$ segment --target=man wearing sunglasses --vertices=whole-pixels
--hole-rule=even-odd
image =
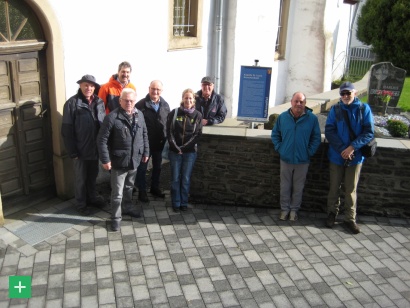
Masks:
[[[342,182],[344,183],[345,193],[344,201],[345,211],[345,215],[344,219],[346,227],[354,234],[360,233],[360,229],[356,222],[357,194],[357,188],[364,157],[360,150],[365,145],[374,138],[374,122],[372,113],[368,104],[363,104],[356,96],[356,91],[352,82],[346,82],[341,85],[339,90],[340,96],[340,100],[336,105],[332,107],[328,115],[325,128],[325,136],[329,143],[328,157],[330,162],[329,168],[330,174],[330,180],[327,207],[328,217],[326,221],[326,226],[330,228],[334,226],[339,210],[340,204],[340,190]],[[352,130],[355,138],[350,132]]]

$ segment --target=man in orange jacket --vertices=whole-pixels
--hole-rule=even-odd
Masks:
[[[118,73],[111,76],[107,84],[102,85],[98,93],[98,95],[104,102],[106,114],[108,114],[115,109],[119,107],[119,98],[121,93],[124,88],[132,88],[135,92],[136,90],[135,86],[130,82],[130,77],[132,70],[131,64],[125,61],[120,63],[118,69]]]

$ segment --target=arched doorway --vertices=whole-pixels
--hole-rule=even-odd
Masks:
[[[49,94],[47,80],[46,43],[40,23],[34,13],[24,1],[16,0],[0,0],[0,188],[4,212],[7,213],[9,204],[11,205],[17,197],[21,201],[24,196],[31,198],[34,194],[55,193],[55,185],[53,167],[53,159]]]

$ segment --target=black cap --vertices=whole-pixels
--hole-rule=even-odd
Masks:
[[[100,86],[96,81],[95,77],[91,75],[83,75],[81,79],[76,82],[79,84],[80,84],[84,82],[86,82],[91,83],[95,85],[95,87],[98,87],[99,89]]]
[[[207,77],[203,77],[201,81],[201,83],[204,83],[213,84],[214,82],[213,78],[209,76],[205,76]]]

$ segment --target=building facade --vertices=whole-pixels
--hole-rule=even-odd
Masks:
[[[146,96],[151,79],[160,79],[164,85],[163,97],[175,108],[179,105],[182,91],[188,87],[199,91],[201,77],[209,75],[215,78],[217,91],[224,96],[228,109],[228,117],[235,118],[237,114],[240,70],[242,65],[253,65],[256,58],[261,66],[272,67],[270,107],[287,102],[294,91],[304,91],[307,96],[329,90],[332,79],[337,78],[336,62],[346,48],[352,7],[341,0],[277,0],[240,1],[230,0],[157,0],[145,1],[123,0],[105,2],[98,0],[0,0],[0,185],[2,198],[20,194],[29,195],[36,191],[52,187],[61,199],[73,196],[71,162],[66,154],[60,133],[63,105],[78,89],[76,81],[86,74],[93,74],[101,85],[117,72],[119,62],[128,61],[132,64],[131,81],[136,85],[138,98]]]

